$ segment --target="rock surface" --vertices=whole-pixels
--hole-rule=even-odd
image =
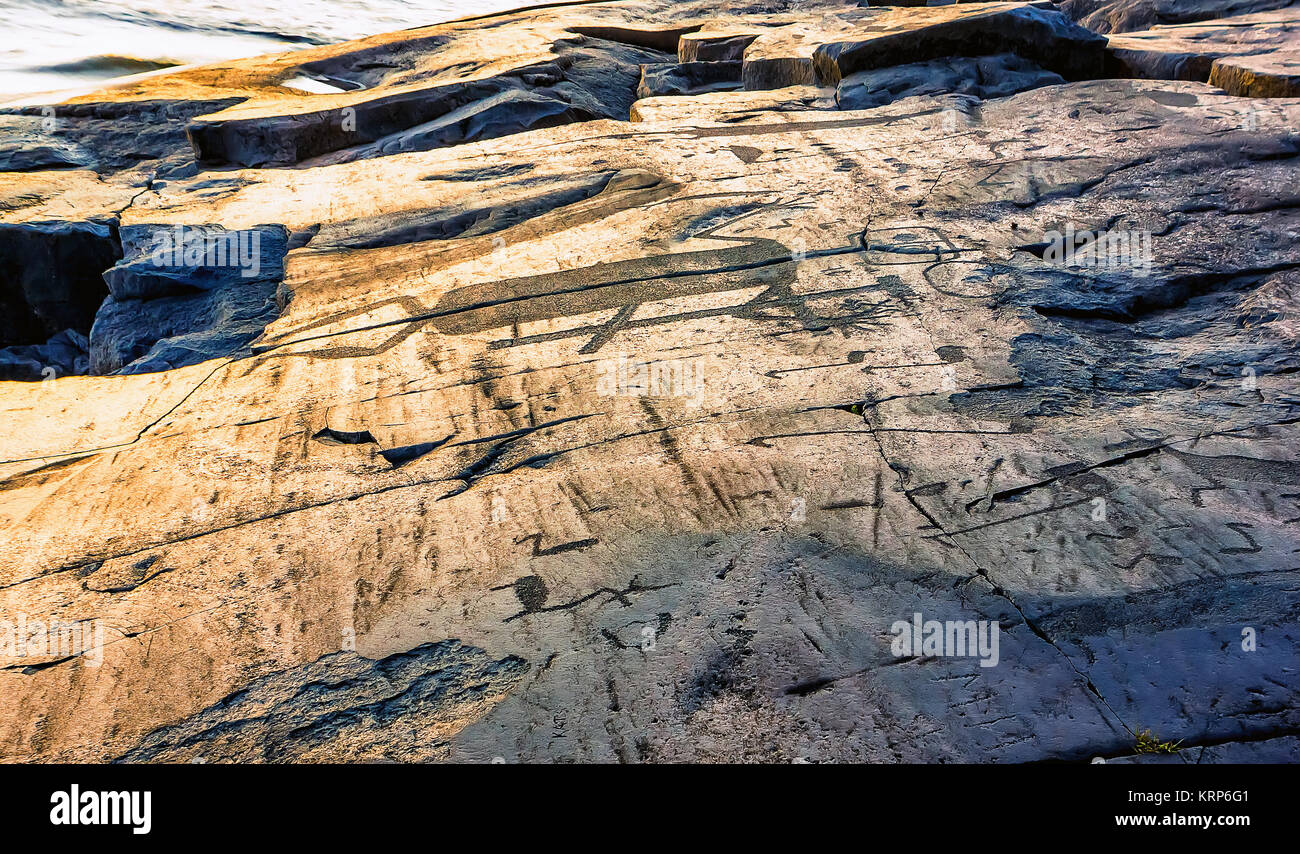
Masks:
[[[1300,97],[1300,49],[1284,53],[1278,53],[1261,56],[1231,56],[1218,59],[1214,62],[1209,79],[1209,83],[1232,93],[1256,98],[1289,97]]]
[[[1002,97],[1042,86],[1061,84],[1065,82],[1062,77],[1016,55],[1006,53],[981,57],[951,57],[927,62],[907,64],[852,74],[842,80],[836,88],[836,104],[843,110],[867,109],[887,104],[904,97],[928,95],[961,94],[983,99]]]
[[[656,64],[642,66],[642,77],[637,89],[638,100],[656,96],[701,94],[705,92],[740,88],[742,80],[742,62],[738,61],[712,61]]]
[[[1064,12],[1088,28],[1100,33],[1121,33],[1147,29],[1156,25],[1183,24],[1277,9],[1294,5],[1295,0],[1063,0],[1059,5]]]
[[[1108,45],[1108,59],[1116,76],[1207,81],[1233,94],[1260,97],[1297,96],[1294,82],[1285,80],[1269,89],[1261,88],[1257,81],[1234,79],[1225,74],[1226,67],[1241,67],[1241,63],[1249,63],[1251,67],[1285,65],[1293,66],[1300,57],[1300,8],[1292,7],[1275,11],[1230,17],[1202,23],[1157,26],[1145,31],[1110,37]],[[1295,78],[1296,71],[1282,72],[1282,78]]]
[[[882,14],[870,16],[847,39],[825,43],[816,48],[813,61],[819,82],[835,84],[852,73],[944,57],[986,55],[1009,52],[1073,80],[1102,77],[1105,38],[1073,23],[1057,11],[1026,3],[978,3],[920,8],[890,8]]]
[[[53,107],[56,131],[43,143],[40,104],[3,116],[27,129],[0,179],[0,239],[37,242],[3,291],[14,372],[85,334],[90,374],[37,382],[0,382],[0,632],[0,746],[2,761],[1082,761],[1131,757],[1139,730],[1182,745],[1176,761],[1297,761],[1300,579],[1300,352],[1300,98],[1232,95],[1201,80],[1105,79],[1104,42],[1040,3],[919,7],[628,0],[527,10],[136,80]],[[915,618],[996,628],[997,651],[897,650],[895,625]],[[743,89],[683,93],[638,99],[638,86],[695,62],[740,63]],[[256,271],[166,253],[166,235],[258,235]],[[1148,28],[1142,1],[1088,7]],[[51,630],[102,633],[91,647],[51,643]],[[70,235],[95,236],[102,259],[65,250]],[[303,74],[336,91],[310,94],[280,84]],[[82,265],[107,271],[96,310]]]

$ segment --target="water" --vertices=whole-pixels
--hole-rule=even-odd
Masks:
[[[0,0],[0,101],[24,93],[87,88],[111,78],[175,64],[205,63],[330,43],[526,5],[526,0],[250,0]]]

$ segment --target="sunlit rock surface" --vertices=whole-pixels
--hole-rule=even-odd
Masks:
[[[1199,80],[1218,86],[1232,94],[1256,97],[1294,97],[1299,94],[1300,62],[1300,8],[1292,6],[1272,11],[1235,16],[1195,23],[1155,26],[1148,30],[1111,37],[1108,44],[1109,59],[1115,74],[1142,78]]]
[[[128,81],[64,104],[15,106],[0,116],[0,265],[5,334],[0,389],[0,621],[0,743],[4,761],[1083,761],[1131,757],[1139,730],[1182,744],[1176,762],[1297,760],[1300,585],[1300,353],[1300,100],[1274,88],[1225,90],[1174,62],[1119,74],[1109,31],[1158,51],[1281,63],[1296,43],[1272,3],[1199,3],[1196,27],[1265,32],[1268,52],[1187,49],[1158,2],[964,4],[930,8],[632,0],[529,10]],[[996,627],[996,649],[896,650],[894,624],[915,618]],[[213,264],[166,239],[229,240],[239,264]],[[53,643],[50,628],[93,639],[94,645]]]
[[[1122,33],[1145,29],[1157,25],[1171,25],[1192,23],[1261,11],[1274,10],[1293,5],[1295,0],[1060,0],[1059,7],[1073,18],[1094,31],[1101,33]]]

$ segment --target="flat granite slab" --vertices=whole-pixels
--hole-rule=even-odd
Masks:
[[[246,101],[157,131],[154,154],[128,163],[115,125],[62,110],[86,166],[0,172],[0,238],[31,241],[57,223],[100,224],[117,292],[89,330],[89,348],[103,347],[105,311],[143,337],[135,369],[0,382],[0,630],[0,755],[0,760],[188,762],[381,761],[1130,761],[1140,731],[1181,745],[1176,761],[1296,761],[1300,591],[1300,243],[1300,98],[1246,98],[1195,80],[1103,79],[1099,35],[1066,39],[1100,79],[1066,79],[1004,96],[933,92],[863,109],[837,109],[834,87],[815,85],[636,98],[641,64],[751,61],[750,49],[687,37],[800,27],[770,16],[808,14],[808,60],[843,42],[806,9],[628,1],[519,12],[141,81],[75,103],[145,105],[160,95]],[[255,152],[257,136],[337,109],[465,84],[605,109],[554,123],[471,133],[484,109],[407,117],[324,153],[209,163],[201,130],[221,127]],[[198,261],[150,269],[157,234],[260,234],[264,275],[215,277]],[[935,15],[1030,15],[1027,33],[1076,32],[1067,17],[1027,3],[866,10],[841,2],[824,14],[929,27]],[[234,308],[191,328],[157,328],[177,300],[243,297],[270,287],[255,333],[210,356],[196,342],[252,322]],[[340,94],[293,94],[277,84],[307,62],[322,76],[366,85]],[[909,642],[928,622],[972,629],[970,647]],[[20,269],[34,283],[93,282],[52,263]],[[970,57],[1016,54],[1029,37],[972,43]],[[88,648],[47,642],[55,629],[99,638]],[[425,146],[434,121],[463,137]],[[508,54],[513,27],[538,39]],[[189,345],[198,360],[157,365]],[[603,56],[618,75],[590,76]]]

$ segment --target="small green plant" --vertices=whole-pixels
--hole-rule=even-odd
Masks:
[[[1178,752],[1181,739],[1177,742],[1161,741],[1147,728],[1136,732],[1135,753],[1140,754],[1172,754]]]

